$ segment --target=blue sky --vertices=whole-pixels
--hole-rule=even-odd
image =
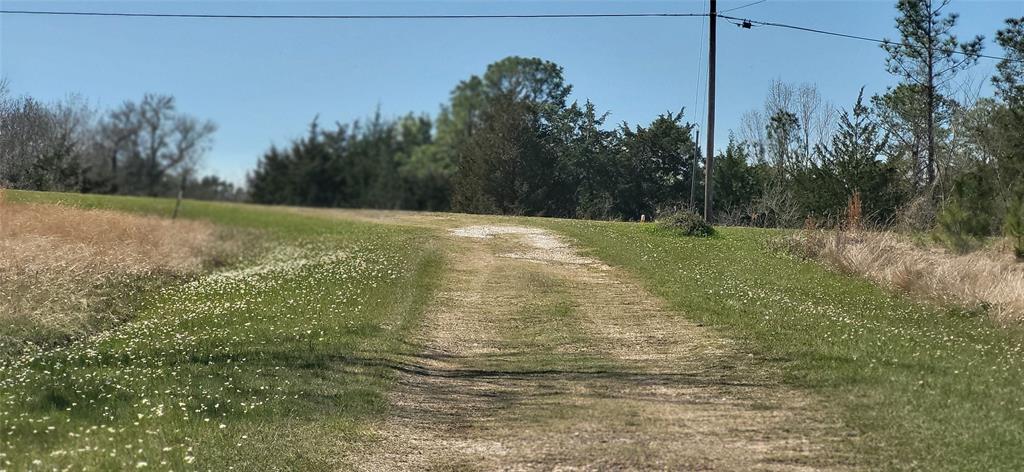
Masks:
[[[578,100],[591,99],[614,122],[646,123],[662,112],[685,107],[687,119],[704,121],[703,91],[697,93],[704,66],[698,67],[698,57],[706,48],[706,18],[666,18],[426,20],[240,20],[0,16],[0,73],[8,79],[14,92],[49,101],[77,92],[102,109],[150,92],[174,94],[181,110],[217,122],[219,129],[203,169],[240,183],[265,148],[301,135],[316,114],[326,124],[370,115],[378,106],[387,117],[412,111],[434,114],[457,81],[484,70],[487,64],[509,55],[536,56],[561,64]],[[896,82],[884,70],[884,53],[876,44],[765,27],[745,30],[722,21],[719,25],[717,143],[723,147],[730,129],[738,129],[742,113],[761,104],[771,80],[816,83],[829,101],[848,108],[862,85],[870,95]],[[149,12],[313,14],[698,12],[707,8],[703,1],[416,1],[217,2],[183,1],[60,2],[0,0],[3,9],[36,9]],[[729,14],[875,37],[894,37],[894,1],[768,1]],[[960,13],[959,36],[985,35],[988,54],[1002,54],[991,41],[1005,17],[1024,16],[1024,1],[954,1],[949,9]],[[995,62],[983,59],[970,73],[979,84],[991,76]],[[718,8],[723,11],[751,0],[721,1]]]

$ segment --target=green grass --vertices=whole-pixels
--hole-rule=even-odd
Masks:
[[[281,238],[306,238],[325,235],[345,235],[362,231],[371,226],[363,224],[339,224],[336,219],[318,218],[287,211],[279,207],[219,202],[184,200],[179,212],[179,218],[203,220],[232,228],[259,230]],[[169,218],[173,212],[176,199],[126,196],[111,197],[105,195],[5,190],[6,201],[21,203],[57,203],[82,208],[104,209],[144,214]]]
[[[478,369],[524,373],[550,371],[596,371],[614,368],[612,360],[604,358],[591,348],[592,341],[588,337],[571,289],[566,285],[568,281],[560,277],[533,271],[527,266],[515,272],[506,274],[503,279],[507,287],[519,294],[530,294],[501,322],[492,326],[501,339],[500,356],[484,358],[484,362],[474,366]],[[570,353],[563,351],[567,346],[572,348]]]
[[[141,461],[158,468],[315,469],[338,468],[338,448],[358,437],[365,422],[386,412],[384,395],[394,379],[386,361],[413,348],[405,344],[444,264],[428,230],[316,218],[263,207],[186,201],[181,215],[260,232],[286,250],[247,264],[266,270],[243,278],[220,277],[142,296],[138,319],[99,337],[1,369],[0,378],[0,468],[19,470],[69,466],[105,469],[133,467]],[[872,468],[936,470],[1024,470],[1024,358],[1021,332],[996,328],[982,316],[917,303],[857,277],[848,276],[768,250],[765,243],[778,233],[763,230],[723,228],[712,238],[681,238],[655,225],[529,219],[575,238],[597,257],[628,270],[679,313],[744,342],[744,347],[783,374],[783,382],[819,395],[860,435],[849,442],[849,450]],[[524,360],[523,369],[558,362],[554,345],[573,341],[576,317],[552,280],[525,280],[537,296],[516,316],[526,321],[513,341],[530,345],[541,354]],[[8,192],[11,201],[62,201],[73,205],[170,215],[174,200]]]
[[[860,278],[834,273],[817,264],[798,260],[766,249],[766,242],[779,233],[754,229],[722,228],[714,238],[682,238],[654,225],[534,219],[535,223],[570,235],[599,258],[630,271],[653,292],[669,301],[672,307],[689,318],[714,327],[727,336],[743,340],[746,347],[783,372],[785,383],[814,392],[836,408],[848,425],[861,434],[847,446],[872,468],[936,470],[1024,470],[1024,382],[1022,334],[997,328],[980,316],[919,304]]]
[[[94,337],[0,365],[0,470],[157,468],[227,470],[229,465],[242,470],[295,469],[336,469],[344,444],[359,436],[366,422],[386,413],[385,393],[395,378],[386,361],[413,348],[404,343],[425,306],[443,265],[440,248],[433,245],[428,231],[304,216],[261,207],[186,201],[182,217],[207,219],[223,225],[257,230],[278,249],[225,272],[144,294],[133,309],[136,319]],[[73,205],[169,215],[173,200],[9,192],[9,201],[62,202]]]

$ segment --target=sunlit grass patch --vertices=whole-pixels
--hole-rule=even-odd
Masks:
[[[750,349],[782,372],[787,383],[821,394],[860,435],[849,443],[852,452],[876,468],[934,470],[1019,470],[1024,468],[1024,457],[1018,451],[1024,438],[1024,343],[1020,330],[1003,328],[988,319],[919,302],[860,277],[839,273],[818,264],[771,251],[765,243],[779,233],[757,229],[721,228],[716,238],[680,238],[651,225],[549,220],[535,222],[566,233],[594,251],[591,255],[634,272],[655,294],[665,298],[681,314],[748,343]]]

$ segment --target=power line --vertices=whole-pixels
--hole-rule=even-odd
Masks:
[[[768,0],[759,0],[752,2],[720,12],[720,17],[722,13],[726,13],[745,8],[763,3],[767,1]]]
[[[174,13],[142,13],[120,12],[17,10],[0,10],[0,14],[49,16],[125,17],[213,19],[346,19],[350,20],[377,19],[385,20],[394,19],[507,19],[580,18],[615,18],[630,17],[634,18],[655,17],[707,17],[707,13],[600,13],[582,14],[578,13],[560,14],[444,14],[350,15],[280,14],[242,14]]]
[[[695,134],[694,138],[690,171],[691,175],[690,186],[689,206],[691,211],[696,211],[696,173],[698,165],[698,158],[700,146],[700,129],[703,127],[700,121],[703,114],[705,102],[701,100],[703,60],[703,48],[700,46],[704,44],[705,25],[702,21],[698,45],[698,54],[696,72],[694,103],[693,116],[696,126]],[[701,0],[701,11],[709,11],[706,0]]]
[[[701,101],[701,96],[703,77],[704,51],[703,47],[698,46],[697,71],[695,84],[694,107],[694,118],[698,120],[703,116],[704,106],[705,102]],[[698,44],[703,46],[705,36],[706,26],[702,21]],[[701,5],[702,12],[708,9],[706,0],[702,0]]]
[[[753,25],[775,27],[800,31],[833,36],[888,45],[893,45],[898,43],[888,40],[837,32],[795,25],[742,18],[725,15],[718,15],[720,18],[737,21]],[[1005,60],[1013,62],[1024,62],[1024,60],[1020,60],[1012,58],[982,54],[977,54],[977,57],[999,60]],[[944,49],[936,48],[937,51],[950,53],[967,56],[969,54],[953,49]]]
[[[221,14],[199,13],[142,13],[120,12],[69,11],[33,10],[0,10],[0,14],[47,16],[123,17],[205,19],[282,19],[289,20],[312,19],[365,20],[389,20],[398,19],[421,20],[500,19],[547,19],[590,18],[650,18],[709,17],[708,13],[677,12],[615,13],[522,14],[438,14],[354,15],[276,14]],[[717,18],[742,22],[741,26],[747,27],[751,25],[775,27],[882,44],[898,44],[889,40],[825,30],[789,24],[742,18],[718,13]],[[1024,60],[978,53],[977,57],[1015,62],[1024,62]],[[762,3],[768,0],[758,0],[726,11],[728,12]],[[961,55],[968,55],[962,51],[938,49],[936,50]]]

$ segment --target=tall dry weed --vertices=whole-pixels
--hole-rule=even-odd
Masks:
[[[844,226],[847,231],[858,231],[862,229],[862,225],[863,215],[861,201],[861,196],[859,191],[857,191],[849,198],[847,208],[845,214],[845,219]]]
[[[208,223],[170,220],[102,210],[86,210],[56,205],[20,204],[5,202],[0,191],[0,354],[16,352],[31,344],[45,344],[84,334],[115,322],[124,315],[118,304],[140,284],[157,276],[180,276],[200,270],[216,240],[215,228]]]
[[[940,303],[986,308],[995,321],[1006,325],[1024,323],[1024,265],[998,247],[994,247],[964,255],[953,254],[940,248],[923,246],[898,233],[883,231],[829,231],[813,229],[803,231],[792,237],[787,247],[804,255],[827,263],[844,271],[865,276],[881,284]]]

